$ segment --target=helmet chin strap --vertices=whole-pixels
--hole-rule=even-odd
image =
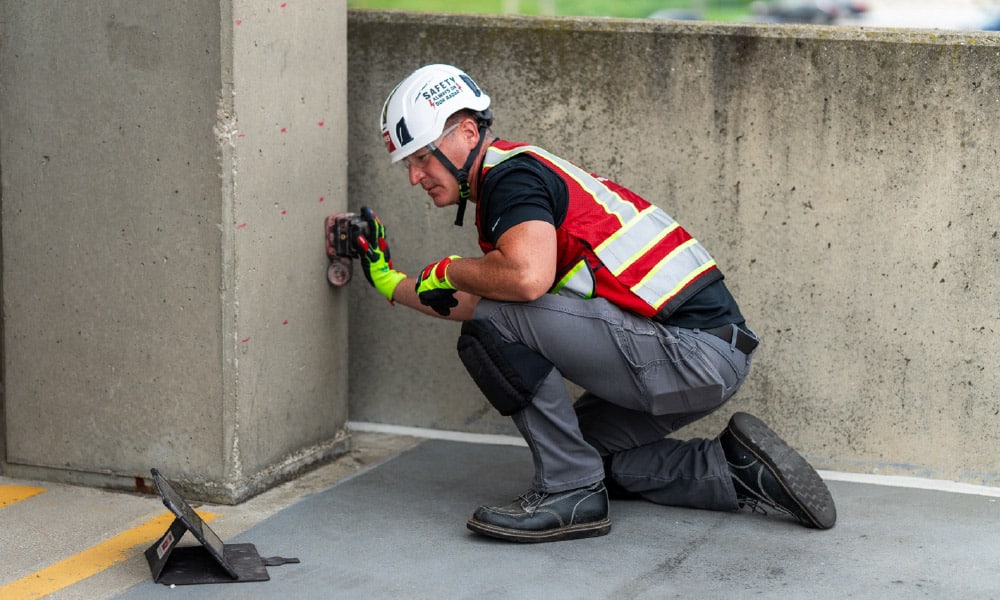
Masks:
[[[456,216],[455,225],[462,226],[467,202],[471,195],[471,189],[469,181],[469,177],[470,171],[485,139],[486,127],[480,126],[479,131],[480,138],[476,146],[469,154],[464,165],[461,169],[456,168],[451,162],[437,147],[433,147],[431,151],[436,158],[451,172],[458,182],[459,186],[459,198],[458,211]]]

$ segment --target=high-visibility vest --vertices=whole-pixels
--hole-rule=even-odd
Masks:
[[[565,181],[569,191],[568,213],[557,229],[557,276],[549,293],[579,296],[583,298],[603,297],[621,307],[647,317],[667,317],[697,292],[723,277],[715,262],[703,246],[665,212],[623,186],[584,171],[575,165],[538,147],[497,140],[487,150],[484,156],[480,181],[486,178],[491,168],[516,155],[527,153],[550,168]],[[495,248],[482,235],[481,208],[489,198],[478,201],[476,221],[481,249],[487,253]]]

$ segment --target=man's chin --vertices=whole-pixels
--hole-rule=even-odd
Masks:
[[[443,208],[455,204],[455,202],[449,198],[443,196],[431,194],[430,197],[434,205],[439,208]]]

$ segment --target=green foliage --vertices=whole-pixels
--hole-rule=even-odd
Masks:
[[[706,18],[712,20],[732,20],[747,16],[749,0],[467,0],[463,1],[449,0],[348,0],[348,8],[395,9],[435,12],[453,12],[477,14],[500,14],[512,8],[517,14],[536,15],[551,13],[561,16],[582,16],[636,18],[644,18],[661,9],[697,10],[704,7]]]

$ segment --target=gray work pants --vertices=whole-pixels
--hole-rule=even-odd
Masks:
[[[718,510],[736,510],[738,504],[729,469],[718,438],[681,441],[664,436],[718,409],[737,391],[749,371],[751,359],[728,342],[704,332],[663,325],[621,309],[602,298],[584,300],[549,294],[531,303],[506,303],[481,299],[473,318],[489,321],[507,342],[521,342],[551,361],[555,367],[544,380],[531,404],[511,417],[531,450],[535,469],[533,489],[552,493],[589,485],[605,477],[602,457],[610,457],[611,477],[625,489],[659,504]],[[563,378],[581,386],[587,393],[574,405]]]

